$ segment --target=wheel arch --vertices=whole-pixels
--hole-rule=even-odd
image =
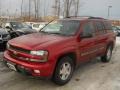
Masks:
[[[76,53],[74,52],[67,52],[69,53],[65,53],[59,56],[56,63],[57,66],[57,64],[61,59],[62,58],[66,56],[70,56],[68,57],[72,58],[74,64],[76,67],[76,58],[77,60]]]
[[[112,41],[108,43],[107,48],[110,46],[111,46],[113,50],[114,46],[114,42]]]

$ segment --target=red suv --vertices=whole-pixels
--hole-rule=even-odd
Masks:
[[[5,60],[4,58],[4,60],[9,68],[21,73],[29,75],[42,77],[51,78],[56,84],[63,85],[67,83],[71,78],[76,67],[81,63],[86,62],[96,57],[101,57],[101,61],[104,62],[109,62],[111,58],[113,48],[114,48],[116,36],[112,30],[112,27],[109,21],[105,19],[101,18],[93,17],[71,17],[63,19],[56,20],[50,23],[46,26],[38,33],[31,34],[18,37],[9,41],[7,45],[7,49],[4,53]]]

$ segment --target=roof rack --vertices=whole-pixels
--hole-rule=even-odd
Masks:
[[[90,17],[87,19],[103,19],[105,18],[97,17]]]
[[[87,16],[70,16],[65,18],[79,18],[92,19],[102,19],[106,20],[106,19],[99,17]]]

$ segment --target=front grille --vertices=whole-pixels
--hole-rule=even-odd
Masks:
[[[30,50],[23,49],[15,46],[10,45],[8,49],[15,50],[16,51],[25,53],[30,54]]]
[[[25,57],[20,57],[20,56],[14,54],[14,53],[10,54],[11,57],[15,59],[23,60],[23,61],[28,61],[28,60],[26,60],[26,58]],[[28,59],[28,58],[27,58]]]
[[[18,56],[13,53],[12,53],[9,55],[15,59],[18,59]]]
[[[0,35],[0,38],[2,38],[2,35]]]
[[[3,33],[2,38],[6,38],[8,35],[9,34],[4,34]]]

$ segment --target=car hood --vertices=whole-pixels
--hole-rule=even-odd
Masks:
[[[7,30],[2,28],[0,28],[0,35],[7,34],[9,34]]]
[[[52,35],[54,34],[51,35],[39,33],[33,33],[35,34],[31,34],[18,37],[13,39],[9,41],[9,45],[10,44],[14,46],[24,48],[29,50],[33,50],[38,46],[45,47],[49,45],[54,44],[63,40],[67,39],[68,37],[57,35]]]

